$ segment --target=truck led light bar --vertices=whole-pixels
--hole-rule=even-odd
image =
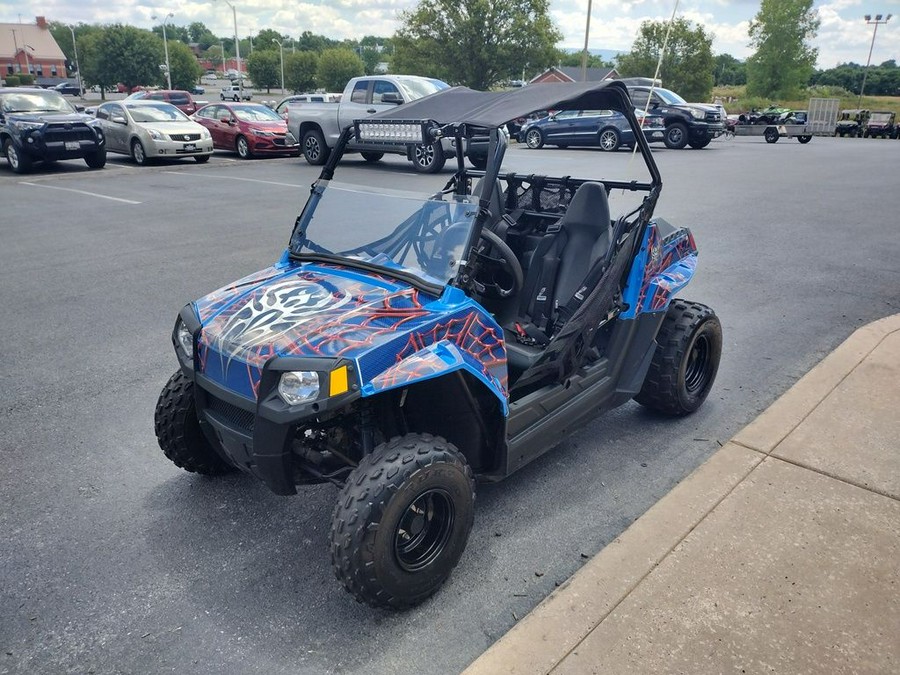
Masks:
[[[355,124],[355,134],[358,141],[363,142],[382,143],[387,142],[419,144],[430,144],[435,140],[430,132],[430,124],[424,121],[390,120],[373,121],[357,120]]]

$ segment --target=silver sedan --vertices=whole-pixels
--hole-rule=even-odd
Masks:
[[[173,159],[192,156],[199,164],[208,161],[213,151],[213,142],[209,131],[199,124],[191,120],[175,106],[167,103],[138,100],[125,100],[103,104],[98,107],[96,114],[106,136],[108,151],[130,155],[138,165],[144,165],[156,159]]]

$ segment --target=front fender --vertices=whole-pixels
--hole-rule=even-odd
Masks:
[[[399,388],[459,371],[464,371],[469,373],[480,381],[498,398],[504,416],[508,415],[508,403],[506,381],[506,355],[503,347],[502,360],[496,360],[489,364],[482,363],[449,339],[445,339],[431,344],[404,358],[375,377],[368,383],[363,386],[361,391],[363,396],[371,396],[387,390]]]

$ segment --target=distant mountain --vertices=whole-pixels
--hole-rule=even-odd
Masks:
[[[620,54],[625,53],[624,51],[620,50],[598,49],[588,49],[589,53],[605,60],[614,60]],[[581,48],[571,47],[563,47],[561,50],[569,54],[580,53],[583,51]]]

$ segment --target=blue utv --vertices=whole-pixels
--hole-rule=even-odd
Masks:
[[[409,608],[435,593],[461,558],[472,524],[476,481],[499,481],[541,455],[602,412],[632,400],[672,417],[691,413],[705,401],[717,373],[722,343],[721,325],[710,307],[674,298],[693,277],[698,254],[691,232],[653,217],[662,182],[625,87],[616,82],[536,85],[498,94],[453,88],[356,122],[343,133],[296,220],[289,244],[278,262],[184,306],[175,322],[172,339],[180,367],[161,392],[155,414],[156,435],[166,457],[185,470],[211,475],[238,470],[254,475],[278,495],[295,495],[298,485],[330,481],[341,488],[329,532],[333,567],[340,582],[359,600],[376,607]],[[645,181],[578,178],[500,172],[506,146],[503,123],[538,109],[617,110],[627,119],[650,177]],[[445,187],[429,197],[342,183],[334,177],[347,142],[380,144],[386,140],[430,147],[449,137],[457,150],[457,171]],[[462,150],[469,140],[488,143],[486,169],[466,169]],[[611,215],[609,195],[633,196],[636,208]]]

